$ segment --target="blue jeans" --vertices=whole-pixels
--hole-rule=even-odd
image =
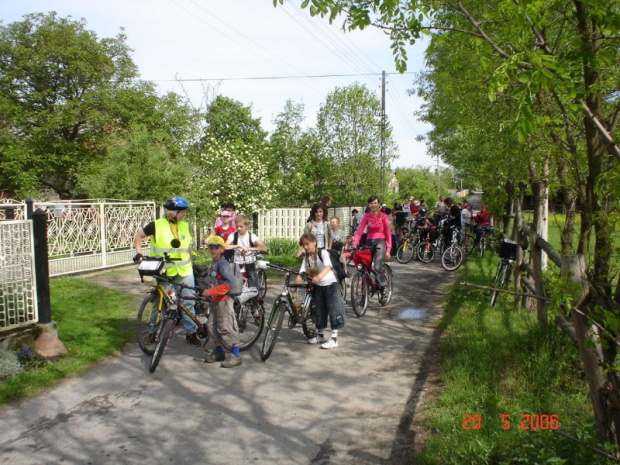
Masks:
[[[195,323],[184,313],[182,313],[182,318],[183,326],[186,332],[186,335],[194,334],[197,330]],[[195,286],[194,276],[193,273],[184,277],[177,275],[173,277],[174,281],[178,283],[193,287]],[[195,300],[183,300],[184,304],[191,313],[195,315]],[[181,293],[181,296],[186,296],[195,297],[195,292],[191,289],[184,288]],[[166,287],[168,290],[171,286],[167,285]]]
[[[372,239],[366,242],[368,246],[370,244],[374,263],[374,268],[377,274],[377,282],[378,286],[382,287],[387,285],[387,279],[385,275],[384,264],[385,260],[386,248],[386,244],[385,239]]]
[[[343,328],[346,324],[346,319],[343,300],[337,283],[333,283],[327,286],[316,286],[314,292],[314,297],[317,315],[317,330],[324,330],[327,326],[327,320],[329,315],[330,325],[331,330]]]

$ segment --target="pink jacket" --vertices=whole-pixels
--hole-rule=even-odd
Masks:
[[[391,252],[392,244],[392,239],[390,223],[388,216],[384,213],[380,212],[375,215],[369,212],[364,215],[355,235],[353,241],[353,245],[356,246],[359,242],[366,224],[368,225],[367,234],[367,239],[385,239],[386,243],[386,250]]]

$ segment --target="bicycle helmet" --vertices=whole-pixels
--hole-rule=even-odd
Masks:
[[[188,202],[184,197],[176,196],[164,202],[163,207],[168,210],[179,211],[185,210],[190,207]]]

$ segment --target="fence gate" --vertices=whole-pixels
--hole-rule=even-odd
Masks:
[[[31,220],[9,220],[0,222],[0,330],[10,329],[38,322],[36,296],[36,284],[34,266],[34,246]]]

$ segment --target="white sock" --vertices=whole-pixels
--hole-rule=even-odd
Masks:
[[[331,334],[331,338],[335,340],[337,340],[338,334],[338,330],[332,330]]]

